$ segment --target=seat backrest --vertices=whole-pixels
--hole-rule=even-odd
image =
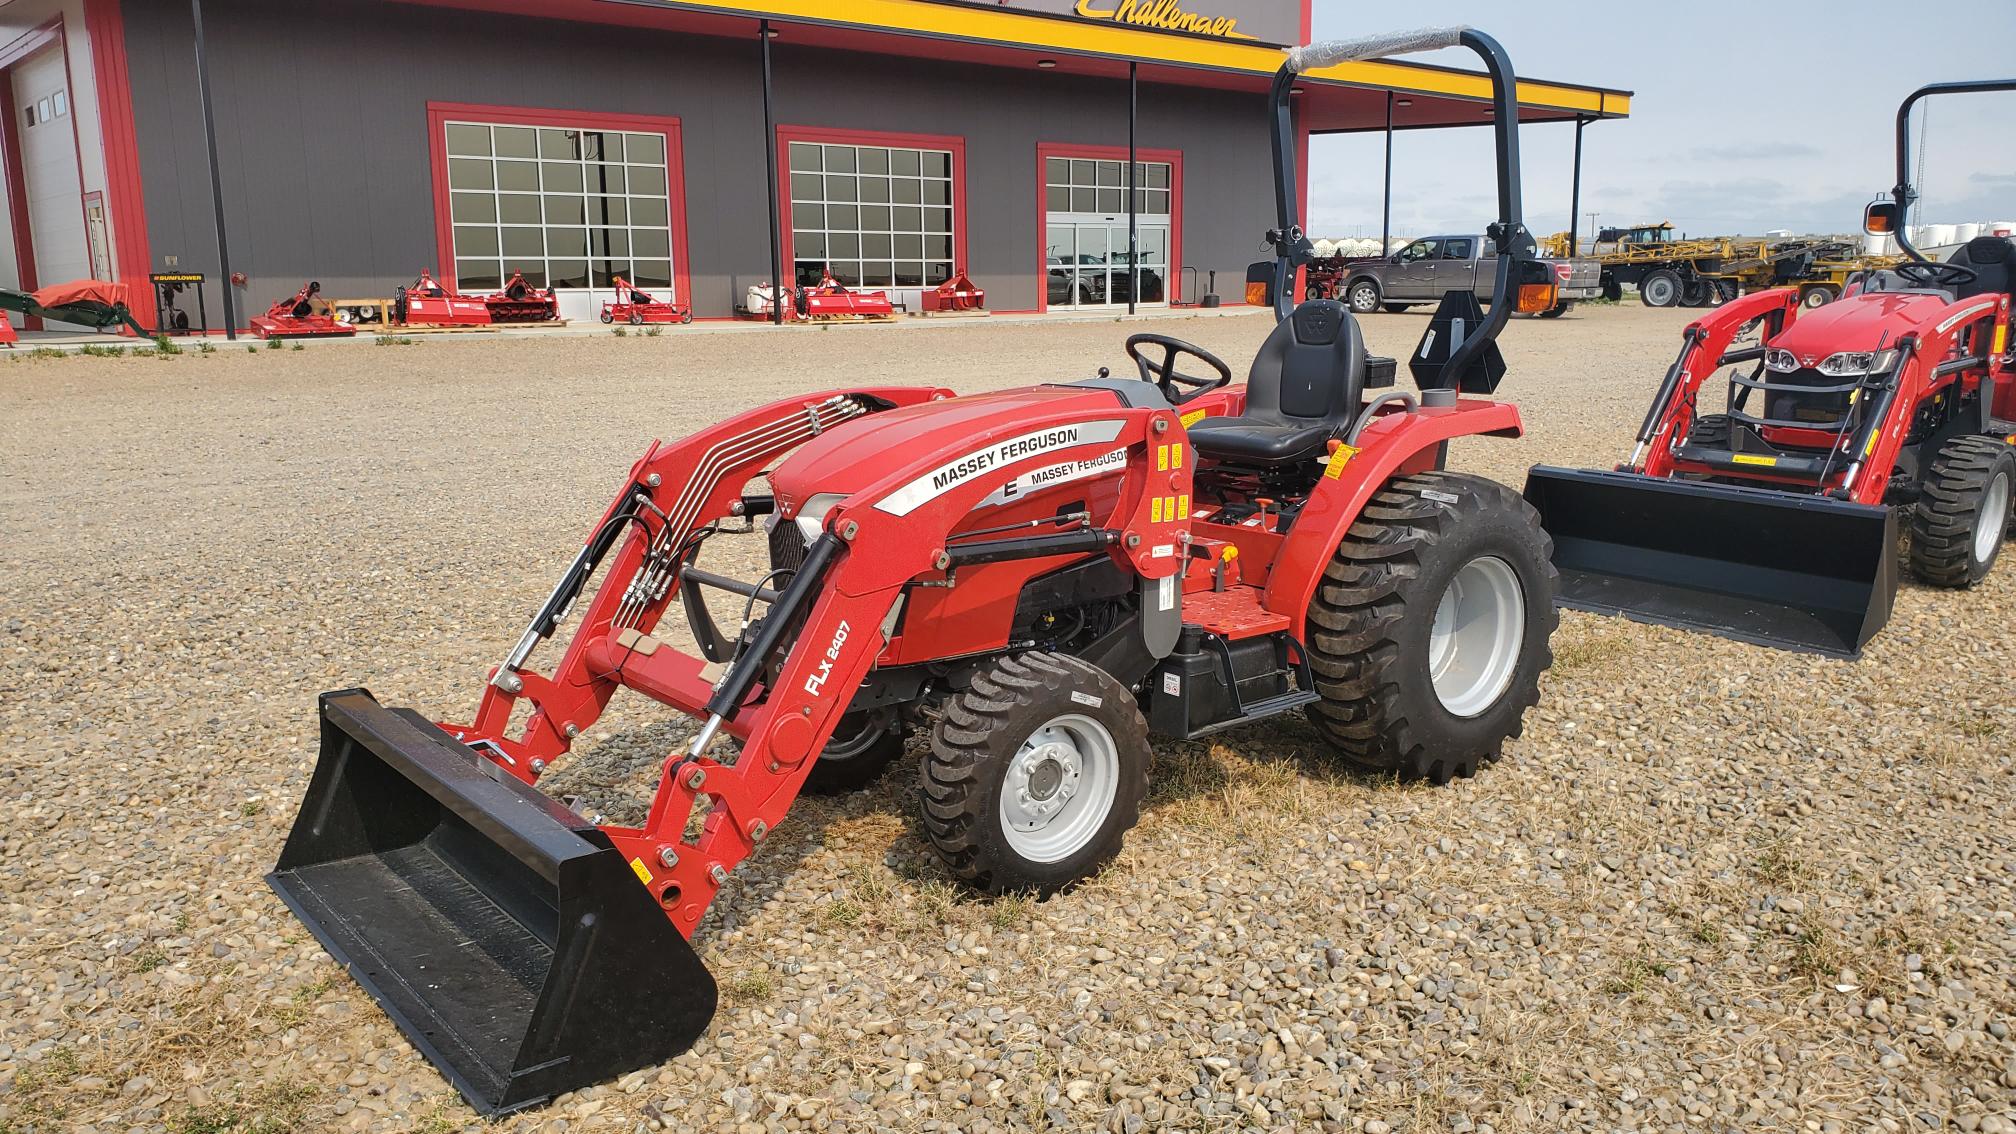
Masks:
[[[1950,255],[1947,262],[1968,267],[1976,273],[1977,278],[1956,288],[1956,300],[1991,294],[2007,294],[2016,299],[2016,256],[2016,238],[1987,235],[1973,238]]]
[[[1348,423],[1359,410],[1365,378],[1366,354],[1359,326],[1343,304],[1334,300],[1312,300],[1302,303],[1270,333],[1257,354],[1249,372],[1245,418],[1289,424]]]

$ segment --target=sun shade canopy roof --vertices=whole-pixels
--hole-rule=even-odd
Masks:
[[[1130,63],[1138,64],[1140,81],[1261,94],[1285,57],[1281,46],[942,0],[541,0],[407,0],[414,3],[658,29],[697,35],[754,38],[760,20],[769,19],[781,45],[805,46],[1023,68],[1125,79]],[[1489,78],[1476,72],[1411,61],[1344,62],[1308,71],[1297,81],[1301,119],[1314,134],[1385,129],[1388,91],[1394,94],[1393,123],[1397,130],[1488,124]],[[1626,117],[1630,112],[1631,92],[1524,78],[1518,83],[1521,122]]]

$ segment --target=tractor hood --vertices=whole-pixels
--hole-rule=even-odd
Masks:
[[[1928,292],[1886,292],[1849,296],[1801,314],[1767,345],[1791,352],[1802,366],[1811,368],[1833,354],[1846,351],[1871,351],[1895,345],[1905,334],[1928,331],[1952,301],[1943,294]]]
[[[1067,385],[1046,385],[954,398],[945,390],[943,399],[871,414],[822,433],[792,453],[769,476],[781,519],[795,520],[806,503],[819,496],[826,507],[895,473],[957,457],[962,443],[977,451],[985,448],[984,434],[1008,435],[1040,427],[1058,415],[1123,409],[1126,404],[1114,389]]]

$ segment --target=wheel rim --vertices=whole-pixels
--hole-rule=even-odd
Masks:
[[[1492,555],[1471,560],[1455,573],[1438,603],[1430,633],[1429,666],[1436,694],[1445,709],[1458,717],[1474,717],[1488,710],[1510,687],[1523,645],[1526,626],[1524,590],[1510,563]]]
[[[2002,538],[2008,523],[2011,500],[2011,478],[2005,473],[1992,479],[1987,489],[1978,515],[1974,537],[1974,561],[1978,564],[1987,562],[1994,553]]]
[[[855,758],[870,750],[882,737],[887,728],[887,722],[875,716],[867,716],[854,723],[852,734],[840,735],[838,729],[835,736],[822,751],[819,758],[824,761],[842,761]],[[849,722],[843,719],[840,728],[847,729]]]
[[[1361,284],[1351,290],[1352,307],[1362,313],[1368,313],[1377,307],[1379,303],[1379,296],[1377,290],[1369,285]]]
[[[1647,282],[1644,289],[1646,298],[1656,306],[1664,306],[1673,302],[1676,285],[1671,281],[1664,278],[1656,278]]]
[[[1093,841],[1113,806],[1119,778],[1117,746],[1109,730],[1101,723],[1080,713],[1057,716],[1029,735],[1010,761],[1000,789],[1000,819],[1006,841],[1019,856],[1035,862],[1056,862],[1075,854]]]

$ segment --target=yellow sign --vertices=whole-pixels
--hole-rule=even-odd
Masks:
[[[1733,454],[1730,459],[1733,463],[1767,467],[1775,466],[1778,462],[1776,457],[1763,456],[1748,454]]]
[[[1338,479],[1351,458],[1359,452],[1357,448],[1347,445],[1340,444],[1331,454],[1328,460],[1323,474],[1326,479]]]
[[[1186,429],[1192,426],[1209,415],[1209,411],[1205,409],[1199,409],[1182,414],[1180,419],[1182,424]]]
[[[1252,39],[1256,38],[1236,30],[1237,17],[1207,16],[1183,10],[1178,0],[1120,0],[1113,8],[1094,8],[1094,0],[1077,0],[1074,10],[1081,17],[1161,30],[1170,30],[1230,39]]]
[[[653,876],[640,858],[634,857],[628,862],[631,868],[640,881],[646,885],[652,884]]]

